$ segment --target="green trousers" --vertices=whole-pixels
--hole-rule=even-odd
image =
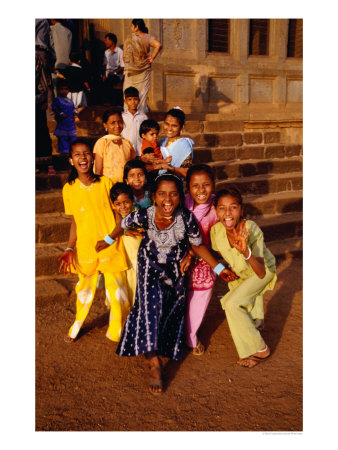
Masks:
[[[256,327],[255,318],[256,314],[251,314],[255,311],[262,309],[262,297],[261,293],[267,284],[272,280],[274,273],[267,270],[265,276],[262,280],[255,274],[242,282],[238,287],[224,296],[221,302],[225,310],[226,316],[231,334],[238,353],[241,359],[252,355],[265,347],[265,343]],[[257,299],[258,305],[255,305]]]

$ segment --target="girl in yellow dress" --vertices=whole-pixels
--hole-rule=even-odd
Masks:
[[[213,250],[218,251],[231,268],[238,278],[228,283],[230,291],[221,300],[222,307],[225,311],[230,331],[240,358],[237,363],[242,366],[251,368],[267,358],[270,354],[270,350],[262,338],[258,329],[261,325],[264,317],[263,304],[263,293],[268,290],[272,290],[277,279],[276,274],[275,258],[265,246],[263,233],[255,222],[243,219],[243,209],[241,193],[235,188],[230,187],[217,193],[215,199],[215,208],[219,221],[211,229],[210,236]]]
[[[109,326],[106,335],[110,340],[118,342],[120,337],[123,326],[130,309],[126,287],[126,272],[128,268],[123,243],[118,237],[113,241],[108,235],[109,231],[116,224],[110,194],[112,183],[110,179],[104,176],[98,176],[93,173],[93,156],[90,148],[84,140],[79,139],[71,145],[69,162],[73,167],[67,182],[63,188],[63,197],[65,208],[65,213],[72,216],[72,220],[67,247],[59,259],[61,262],[59,270],[65,274],[73,272],[78,274],[79,280],[75,288],[77,296],[75,320],[64,340],[69,343],[73,342],[77,336],[92,304],[95,294],[99,273],[103,273],[105,281],[106,293],[110,306]],[[107,248],[99,253],[94,249],[98,240],[104,239],[107,243]]]
[[[121,133],[123,129],[124,125],[121,111],[117,108],[113,108],[104,112],[102,119],[107,134],[99,139],[95,144],[93,152],[95,156],[95,160],[94,173],[100,175],[104,175],[110,178],[114,183],[123,181],[123,169],[127,161],[134,159],[137,155],[135,150],[129,141],[121,137]]]

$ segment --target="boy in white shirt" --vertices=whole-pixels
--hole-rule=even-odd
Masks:
[[[138,90],[134,87],[130,86],[124,92],[124,101],[128,108],[128,111],[123,112],[122,115],[125,127],[120,135],[131,142],[139,157],[141,153],[142,140],[139,134],[140,125],[144,120],[148,119],[147,115],[142,112],[138,111],[139,100],[139,94]]]
[[[105,72],[102,78],[104,89],[104,100],[115,106],[123,106],[122,85],[124,70],[123,52],[121,48],[117,47],[117,39],[116,35],[112,33],[107,33],[104,41],[107,48],[104,55],[104,60]]]

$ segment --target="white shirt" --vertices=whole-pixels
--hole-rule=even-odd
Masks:
[[[129,140],[132,144],[138,156],[142,155],[141,154],[142,139],[139,135],[140,124],[145,120],[148,119],[147,115],[142,112],[137,111],[134,116],[128,111],[122,113],[122,117],[124,122],[124,128],[121,134],[123,138]]]
[[[117,47],[116,46],[113,52],[109,49],[106,50],[104,56],[104,65],[106,66],[106,70],[105,73],[107,77],[110,72],[113,72],[120,67],[124,67],[123,54],[123,52],[121,48]],[[122,73],[117,74],[120,78],[121,80],[123,76],[123,71]]]

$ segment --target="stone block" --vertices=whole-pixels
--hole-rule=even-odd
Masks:
[[[302,152],[302,146],[300,145],[285,145],[285,155],[286,157],[295,156],[300,156]]]
[[[244,143],[247,144],[258,144],[262,143],[263,137],[262,138],[262,133],[258,132],[246,132],[248,133],[244,133]]]
[[[265,157],[266,159],[275,158],[283,158],[284,156],[284,146],[280,145],[277,145],[273,146],[267,146],[265,150]]]
[[[279,143],[280,141],[280,132],[265,132],[264,135],[264,143],[268,144],[273,143]]]
[[[221,121],[206,121],[204,124],[204,131],[207,133],[218,132],[243,131],[244,127],[244,125],[242,121],[223,121],[219,120]]]
[[[219,145],[232,146],[238,146],[242,145],[242,134],[238,133],[223,133],[219,135]]]
[[[243,146],[243,147],[236,149],[236,158],[239,159],[243,160],[248,159],[264,159],[264,147],[248,146]]]

